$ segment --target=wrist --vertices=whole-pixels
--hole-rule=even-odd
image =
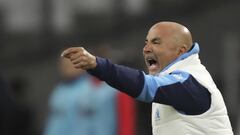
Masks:
[[[93,56],[92,66],[91,69],[95,69],[97,66],[97,60],[96,56]]]

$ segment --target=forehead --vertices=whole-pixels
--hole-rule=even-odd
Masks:
[[[171,31],[168,29],[164,27],[160,27],[154,26],[151,28],[149,29],[151,30],[149,30],[146,38],[148,39],[159,38],[164,39],[169,37],[170,35],[171,37]]]

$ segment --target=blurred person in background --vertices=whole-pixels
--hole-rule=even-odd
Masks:
[[[8,81],[7,79],[7,81],[3,78],[0,77],[0,135],[18,135],[16,134],[25,135],[30,135],[34,134],[31,126],[32,122],[32,114],[33,114],[29,107],[28,107],[21,101],[23,97],[24,87],[24,85],[23,80],[19,79],[15,79]]]
[[[86,70],[92,75],[97,77],[102,80],[106,81],[109,85],[124,92],[133,97],[139,100],[152,103],[152,117],[153,135],[208,135],[233,135],[232,129],[226,107],[222,96],[215,84],[211,76],[199,59],[199,51],[200,51],[198,43],[193,43],[190,31],[183,25],[173,22],[159,22],[152,26],[148,32],[143,50],[144,58],[149,72],[149,76],[142,71],[111,63],[109,60],[92,55],[82,47],[74,47],[66,49],[62,54],[62,56],[69,59],[73,63],[75,68],[81,68]]]
[[[12,118],[14,110],[14,105],[13,101],[12,96],[10,93],[10,84],[9,86],[5,79],[0,76],[0,134],[3,135],[14,135],[13,132],[13,120]]]
[[[31,108],[26,102],[28,101],[23,101],[27,98],[25,96],[27,91],[26,91],[28,84],[25,78],[18,76],[17,76],[12,79],[11,79],[10,83],[11,87],[12,95],[14,99],[14,103],[13,122],[13,129],[14,135],[21,133],[23,135],[29,135],[36,134],[36,132],[34,129],[33,124],[33,120],[35,113],[33,108]]]
[[[62,80],[56,87],[52,93],[49,104],[50,106],[50,111],[49,116],[44,133],[44,135],[134,135],[135,125],[134,120],[135,116],[134,104],[133,100],[126,95],[122,94],[118,92],[114,89],[96,78],[89,75],[83,70],[74,68],[73,65],[69,59],[64,58],[60,60],[60,72]]]

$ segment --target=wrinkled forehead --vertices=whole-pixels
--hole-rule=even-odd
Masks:
[[[146,38],[149,39],[158,38],[165,39],[169,39],[173,34],[173,30],[170,29],[165,27],[157,26],[156,27],[155,25],[151,27],[148,32]]]

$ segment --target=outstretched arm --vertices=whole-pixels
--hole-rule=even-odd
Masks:
[[[93,56],[84,49],[85,48],[78,47],[74,48],[70,48],[63,52],[62,56],[70,59],[76,68],[81,68],[88,71],[92,75],[93,75],[106,82],[111,86],[122,91],[133,97],[145,102],[155,102],[159,103],[173,106],[177,110],[191,115],[196,114],[200,114],[204,112],[209,109],[211,102],[211,97],[209,91],[199,83],[194,77],[189,74],[185,72],[180,71],[176,71],[161,77],[149,75],[144,74],[144,72],[123,66],[111,63],[109,60],[102,58]]]
[[[92,75],[93,75],[101,80],[105,81],[107,83],[111,86],[135,98],[140,95],[141,92],[143,88],[144,80],[143,72],[138,70],[115,64],[112,64],[109,60],[102,58],[94,56],[81,47],[73,47],[64,51],[61,56],[64,57],[69,58],[72,62],[73,63],[75,68],[80,68],[86,70]]]

